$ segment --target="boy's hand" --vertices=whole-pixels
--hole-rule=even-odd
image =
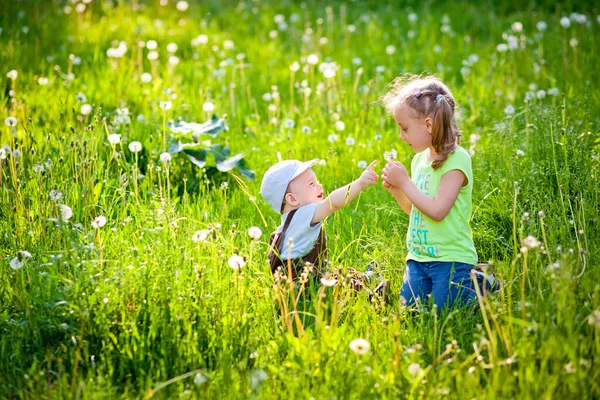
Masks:
[[[364,171],[359,179],[360,184],[363,189],[367,187],[368,187],[368,185],[376,184],[377,181],[379,177],[378,175],[373,169],[377,161],[373,160],[367,167]]]
[[[387,190],[391,190],[393,188],[401,188],[406,181],[410,180],[407,170],[401,162],[389,161],[382,171],[382,177],[384,181],[384,186]]]

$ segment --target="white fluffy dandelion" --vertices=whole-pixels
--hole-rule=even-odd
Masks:
[[[152,75],[149,73],[146,72],[142,74],[140,78],[141,82],[146,83],[148,83],[152,81]]]
[[[164,152],[160,154],[160,161],[165,164],[170,162],[172,158],[171,154],[167,152]]]
[[[67,221],[73,216],[73,212],[71,208],[68,206],[63,204],[59,204],[61,205],[58,205],[60,216],[63,221]]]
[[[6,76],[10,79],[12,80],[16,80],[18,75],[18,72],[16,70],[12,70],[8,72]]]
[[[342,121],[338,121],[334,124],[336,130],[341,131],[345,130],[345,123]]]
[[[106,225],[107,221],[106,217],[101,215],[99,216],[98,216],[92,221],[91,225],[94,229],[98,229],[103,227]]]
[[[172,107],[172,102],[170,101],[161,101],[159,105],[160,109],[164,110],[165,111],[170,110]]]
[[[307,58],[307,63],[311,65],[315,65],[317,64],[319,60],[318,56],[314,54],[310,54]]]
[[[82,115],[89,115],[92,111],[92,106],[89,104],[83,104],[81,107],[80,111]]]
[[[412,376],[416,376],[419,375],[422,370],[421,366],[417,363],[412,363],[408,365],[407,369],[408,373]]]
[[[244,258],[238,255],[232,255],[228,260],[228,265],[233,269],[239,269],[245,266],[245,262]]]
[[[258,227],[255,226],[250,228],[249,227],[248,234],[252,241],[253,240],[259,240],[262,235],[262,230]]]
[[[108,140],[111,145],[116,145],[120,143],[121,139],[121,135],[117,134],[109,134],[108,136]]]
[[[367,354],[370,348],[370,344],[367,340],[362,338],[358,338],[351,341],[349,345],[350,349],[354,352],[359,355],[362,355]]]
[[[523,245],[528,249],[531,249],[539,247],[542,244],[536,238],[530,235],[531,236],[527,236],[523,241]]]
[[[393,45],[388,45],[385,50],[386,52],[386,54],[391,55],[395,53],[396,51],[396,47]]]
[[[16,126],[18,121],[15,117],[9,116],[11,117],[6,118],[5,123],[7,126],[12,127]]]
[[[207,239],[211,231],[206,229],[202,230],[199,230],[195,232],[194,233],[192,236],[192,240],[196,243],[203,242]]]
[[[138,141],[134,141],[130,143],[128,147],[129,149],[132,153],[136,153],[142,150],[142,144]]]
[[[215,107],[213,103],[211,102],[205,102],[203,105],[203,110],[206,112],[211,112],[213,111]]]
[[[366,161],[364,160],[362,160],[358,162],[357,166],[361,169],[365,169],[368,165]]]
[[[60,191],[56,190],[50,190],[49,195],[50,200],[53,201],[57,201],[63,198],[63,193]]]

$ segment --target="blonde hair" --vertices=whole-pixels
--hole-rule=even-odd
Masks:
[[[386,110],[391,115],[400,104],[406,104],[422,118],[432,118],[433,122],[432,131],[432,145],[436,152],[442,158],[431,163],[434,170],[441,167],[450,155],[455,151],[456,145],[460,144],[460,132],[457,127],[455,116],[455,102],[452,94],[448,87],[435,76],[411,76],[397,77],[390,85],[390,90],[380,99]]]

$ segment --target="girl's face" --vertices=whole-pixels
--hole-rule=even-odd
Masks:
[[[414,152],[419,153],[432,146],[432,118],[429,117],[425,118],[418,117],[417,113],[409,106],[405,104],[400,104],[395,109],[393,114],[396,121],[400,128],[400,139],[405,141],[411,148]]]

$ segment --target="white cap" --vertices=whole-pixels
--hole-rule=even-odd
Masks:
[[[314,158],[314,160],[303,162],[296,160],[284,160],[274,165],[267,170],[262,181],[260,192],[265,200],[277,213],[281,213],[282,205],[287,188],[290,182],[295,178],[316,164],[319,160]]]

